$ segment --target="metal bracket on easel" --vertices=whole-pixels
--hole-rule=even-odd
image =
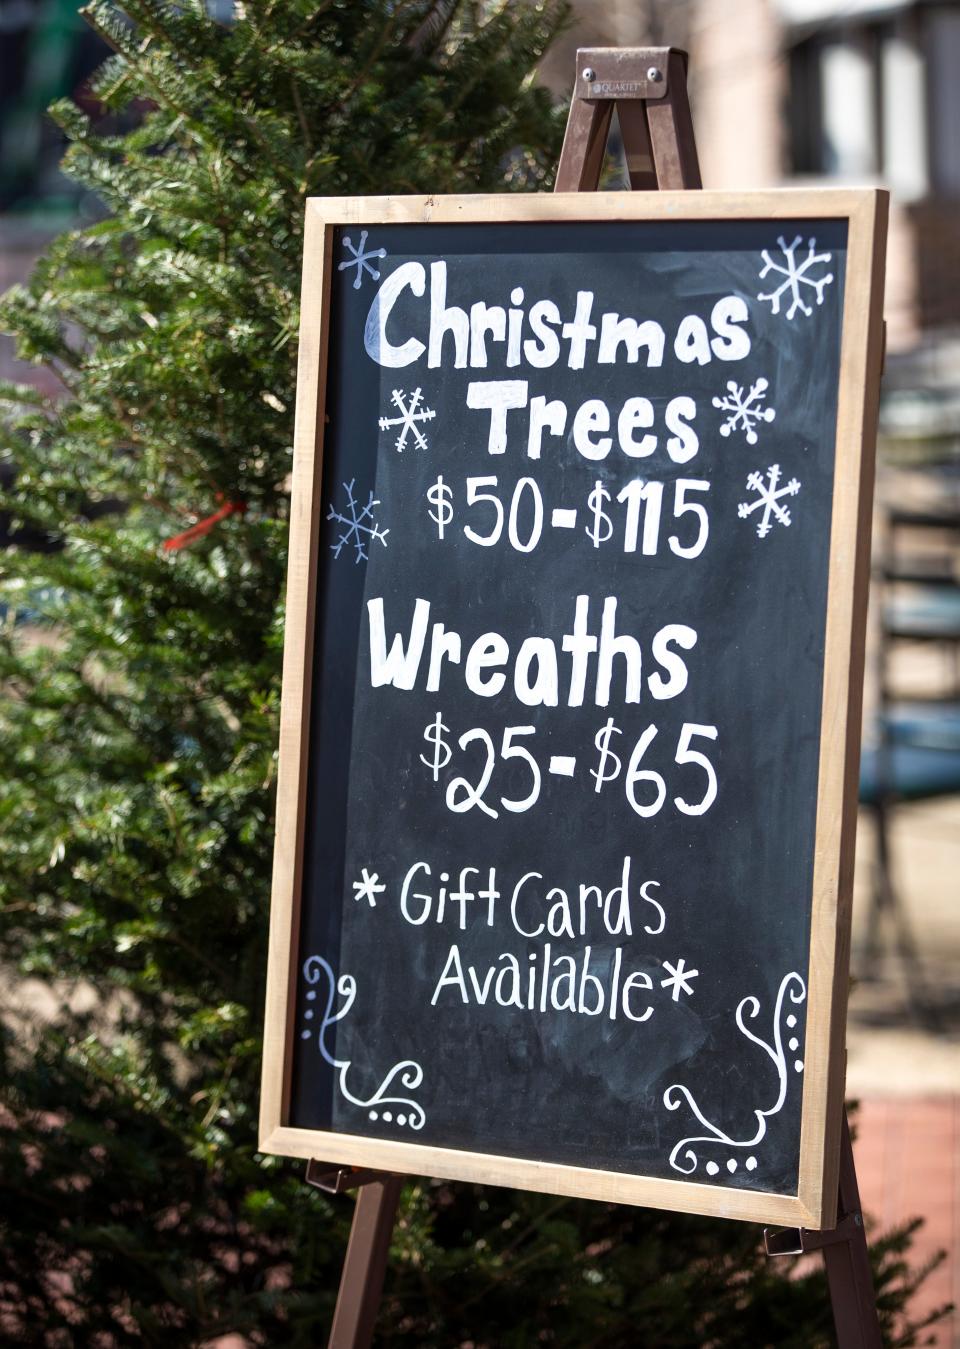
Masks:
[[[635,190],[694,189],[702,186],[687,92],[686,75],[687,55],[677,48],[583,48],[578,50],[575,83],[564,141],[555,182],[555,192],[597,190],[614,108],[617,112],[631,186]]]
[[[765,1253],[768,1257],[797,1256],[824,1249],[825,1247],[852,1240],[863,1226],[862,1214],[845,1216],[834,1229],[818,1231],[801,1228],[764,1228]]]
[[[319,1161],[312,1159],[308,1162],[305,1177],[306,1183],[329,1194],[341,1194],[361,1187],[372,1182],[384,1180],[390,1173],[375,1170]]]

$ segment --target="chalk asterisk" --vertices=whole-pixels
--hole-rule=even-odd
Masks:
[[[353,282],[353,289],[360,289],[364,272],[368,272],[375,281],[379,279],[380,273],[369,260],[373,258],[383,258],[388,255],[384,248],[366,250],[366,241],[369,233],[364,229],[360,236],[358,248],[354,246],[349,236],[345,236],[342,241],[343,246],[354,256],[343,261],[339,265],[338,270],[342,271],[352,267],[356,268],[355,278]]]
[[[362,870],[362,877],[360,881],[353,882],[354,897],[357,902],[364,898],[368,900],[371,908],[376,908],[376,895],[385,891],[386,885],[379,882],[379,873],[370,873],[365,866]]]
[[[661,981],[661,987],[672,988],[672,997],[675,1002],[679,1001],[681,991],[691,995],[694,991],[689,981],[698,976],[699,971],[695,969],[690,970],[686,969],[684,958],[680,958],[675,965],[668,961],[663,960],[663,967],[670,972],[669,976]]]

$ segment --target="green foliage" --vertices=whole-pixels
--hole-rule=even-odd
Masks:
[[[412,1191],[394,1254],[399,1267],[382,1320],[384,1344],[435,1349],[472,1344],[477,1349],[523,1349],[540,1343],[572,1349],[655,1349],[828,1349],[834,1342],[829,1297],[821,1257],[766,1259],[756,1226],[471,1187],[436,1185]],[[872,1240],[871,1250],[886,1344],[902,1346],[923,1343],[920,1323],[906,1324],[898,1313],[928,1271],[910,1272],[903,1256],[917,1223]]]
[[[491,5],[475,0],[246,0],[231,26],[213,23],[200,2],[94,0],[85,13],[116,50],[94,83],[110,115],[139,111],[134,131],[108,135],[71,103],[53,110],[70,141],[65,168],[107,204],[106,220],[54,242],[29,284],[6,295],[0,316],[24,356],[59,376],[65,396],[49,401],[30,388],[0,388],[8,413],[1,453],[18,474],[2,505],[15,526],[49,541],[47,552],[8,551],[0,560],[0,823],[0,960],[64,998],[49,1025],[2,1034],[3,1111],[0,1115],[0,1324],[5,1342],[48,1346],[198,1345],[229,1331],[268,1345],[318,1343],[331,1313],[350,1207],[306,1187],[300,1168],[255,1153],[255,1123],[269,885],[303,196],[310,194],[531,189],[543,184],[558,153],[562,116],[531,80],[536,63],[564,15],[556,0]],[[408,1192],[382,1322],[382,1342],[399,1345],[815,1345],[827,1343],[827,1304],[819,1275],[786,1281],[759,1256],[755,1228],[430,1183]],[[911,1288],[901,1238],[880,1251],[889,1321]],[[162,543],[223,504],[246,504],[188,547],[169,553]],[[66,999],[78,990],[96,996],[85,1012]]]

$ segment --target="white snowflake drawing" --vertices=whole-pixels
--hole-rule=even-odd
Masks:
[[[367,546],[374,540],[378,540],[386,547],[386,539],[389,529],[381,529],[373,519],[373,508],[381,503],[370,491],[366,505],[361,506],[354,494],[355,480],[342,484],[345,494],[345,514],[339,511],[331,504],[328,511],[327,521],[333,521],[343,529],[340,536],[331,548],[337,558],[346,544],[352,544],[356,553],[355,561],[358,563],[368,559]]]
[[[778,487],[781,471],[779,465],[774,464],[768,468],[766,482],[758,470],[751,472],[747,479],[747,488],[758,493],[756,501],[740,503],[738,507],[738,514],[741,519],[746,518],[760,507],[764,507],[763,516],[757,528],[758,537],[763,538],[771,531],[774,519],[784,526],[789,526],[791,522],[790,509],[778,503],[782,497],[796,495],[801,487],[800,481],[794,478],[782,487]]]
[[[396,450],[401,453],[406,446],[408,435],[412,435],[415,444],[422,449],[427,449],[427,440],[416,423],[432,420],[436,415],[435,411],[421,406],[422,390],[418,386],[405,402],[404,390],[392,390],[392,401],[399,411],[399,417],[380,417],[379,426],[382,431],[396,426],[401,428],[396,443]]]
[[[809,270],[819,264],[828,264],[833,256],[829,253],[816,253],[816,238],[808,238],[808,254],[798,262],[795,251],[802,242],[802,235],[797,235],[791,244],[787,244],[783,236],[779,236],[777,241],[785,259],[785,266],[773,260],[766,248],[760,252],[765,264],[758,277],[762,279],[771,271],[785,278],[771,293],[758,293],[757,299],[771,302],[773,315],[780,313],[781,296],[786,292],[790,291],[791,303],[786,315],[788,320],[792,319],[798,308],[809,317],[813,308],[802,299],[801,286],[811,287],[816,293],[816,304],[822,305],[824,298],[824,290],[834,279],[832,272],[818,277],[808,275]]]
[[[760,406],[765,400],[768,387],[768,379],[760,377],[747,391],[733,380],[727,381],[728,394],[722,397],[714,395],[712,402],[714,407],[730,414],[720,428],[720,436],[729,437],[738,427],[743,430],[747,443],[751,445],[756,444],[758,439],[756,428],[759,423],[771,423],[777,415],[774,408]]]
[[[349,236],[345,236],[342,241],[343,246],[354,256],[341,262],[338,268],[339,272],[355,266],[356,272],[352,288],[360,289],[364,272],[368,272],[374,281],[380,278],[380,272],[369,260],[373,258],[383,258],[387,256],[386,250],[382,248],[366,250],[367,230],[361,232],[358,248],[354,246]]]

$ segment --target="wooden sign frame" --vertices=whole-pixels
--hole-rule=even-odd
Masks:
[[[276,840],[271,911],[259,1148],[266,1153],[455,1179],[811,1229],[831,1227],[836,1217],[845,1071],[845,1028],[861,711],[878,391],[883,354],[882,311],[887,194],[863,189],[741,193],[685,192],[311,199],[307,202],[283,676]],[[793,220],[810,218],[847,221],[848,235],[838,397],[817,797],[799,1181],[797,1195],[739,1189],[291,1126],[288,1122],[304,837],[315,599],[319,561],[320,497],[334,230],[341,226],[440,223]]]

